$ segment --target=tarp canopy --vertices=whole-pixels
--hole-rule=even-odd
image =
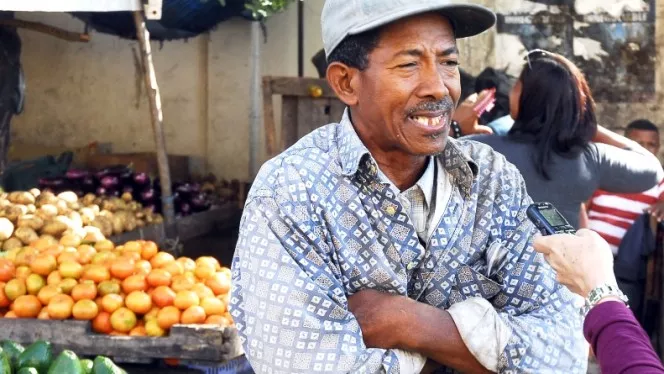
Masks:
[[[13,11],[32,11],[55,12],[75,12],[79,11],[96,12],[123,11],[135,11],[141,9],[141,0],[2,0],[0,3],[0,10]]]

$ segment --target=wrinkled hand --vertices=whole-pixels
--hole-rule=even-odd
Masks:
[[[593,231],[582,229],[577,232],[577,235],[563,234],[548,236],[541,236],[534,239],[533,245],[535,250],[543,254],[545,258],[556,272],[558,281],[569,288],[573,292],[585,298],[592,289],[604,284],[617,284],[613,270],[613,256],[608,243]]]
[[[490,90],[483,90],[480,94],[474,93],[464,100],[456,109],[453,115],[453,119],[457,121],[461,129],[462,135],[481,134],[493,134],[491,127],[480,125],[477,123],[479,118],[474,110],[476,104],[490,94]]]
[[[658,201],[658,202],[654,204],[645,210],[647,212],[653,216],[659,222],[663,221],[664,219],[664,201]]]
[[[413,301],[406,297],[397,295],[393,295],[375,290],[363,290],[349,297],[348,302],[348,306],[350,311],[356,318],[361,328],[365,344],[368,348],[397,349],[400,341],[399,332],[406,330],[404,324],[400,321],[404,321],[407,316],[406,310],[408,301]]]

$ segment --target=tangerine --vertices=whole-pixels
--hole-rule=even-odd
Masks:
[[[195,268],[194,273],[197,278],[201,280],[206,280],[212,277],[216,274],[216,272],[215,268],[207,264],[199,264],[201,265],[197,265],[196,270]]]
[[[24,279],[13,279],[6,283],[4,287],[4,291],[6,296],[9,300],[14,301],[21,296],[26,295],[27,291],[26,285]]]
[[[133,275],[126,278],[122,283],[122,290],[128,294],[134,291],[148,291],[148,284],[144,275],[140,275],[136,274],[138,275]]]
[[[203,324],[206,319],[206,315],[204,309],[200,306],[191,306],[184,311],[181,316],[181,324]]]
[[[124,300],[121,295],[115,294],[110,294],[103,296],[101,302],[103,311],[110,313],[112,313],[118,309],[124,306]]]
[[[48,312],[51,319],[63,320],[71,317],[74,300],[68,295],[62,294],[58,294],[51,298],[47,307]]]
[[[98,291],[96,285],[93,283],[81,283],[74,286],[71,291],[71,296],[75,301],[86,300],[94,300],[97,296]]]
[[[145,314],[149,312],[152,308],[152,302],[151,298],[148,294],[143,291],[132,291],[125,299],[125,303],[127,308],[138,314]]]
[[[57,295],[62,294],[62,291],[60,287],[56,285],[47,285],[42,288],[39,291],[37,295],[38,298],[43,305],[48,305],[50,301],[53,297]]]
[[[110,322],[111,314],[107,312],[101,312],[93,319],[92,326],[93,330],[98,333],[109,334],[114,330]]]
[[[136,262],[135,269],[135,273],[138,274],[147,275],[152,271],[152,267],[149,261],[145,260],[140,260]]]
[[[176,260],[176,261],[182,265],[185,272],[192,272],[196,269],[196,264],[194,260],[190,258],[186,257],[181,257]]]
[[[200,299],[198,295],[194,291],[188,290],[184,290],[176,293],[176,297],[175,297],[173,305],[181,310],[185,310],[193,306],[198,306],[200,303]]]
[[[80,263],[67,261],[68,262],[61,262],[58,268],[58,272],[62,278],[66,278],[79,279],[83,273],[84,268]]]
[[[209,287],[213,292],[216,296],[227,293],[229,292],[231,287],[231,283],[223,273],[217,271],[213,276],[209,278],[205,281],[205,285]]]
[[[103,239],[103,240],[97,242],[94,247],[98,252],[103,252],[112,251],[115,247],[114,243],[111,241],[107,239]]]
[[[128,277],[134,274],[135,270],[135,263],[133,259],[121,257],[116,259],[111,263],[110,272],[112,276],[118,279],[123,280]]]
[[[222,301],[215,297],[206,297],[201,299],[200,306],[204,309],[206,316],[217,315],[223,315],[226,311],[226,306]]]
[[[25,265],[21,265],[16,268],[16,273],[15,278],[17,279],[26,280],[28,276],[32,273],[29,267]]]
[[[158,307],[162,308],[164,307],[173,305],[176,295],[174,291],[168,287],[164,286],[159,286],[152,291],[151,295],[153,303]]]
[[[14,306],[13,310],[19,318],[36,318],[39,314],[42,308],[42,304],[36,296],[32,295],[22,295],[17,298],[14,302]]]
[[[11,301],[7,296],[5,293],[4,289],[6,284],[4,282],[0,282],[0,309],[10,306],[11,302]]]
[[[148,336],[157,337],[161,337],[165,335],[166,333],[159,325],[156,319],[152,319],[148,321],[147,321],[145,325],[145,329]]]
[[[147,334],[146,330],[144,326],[136,326],[129,332],[129,336],[147,336]]]
[[[0,282],[7,282],[14,278],[16,273],[16,268],[13,262],[7,259],[1,259],[0,257]]]
[[[157,317],[157,322],[160,328],[166,330],[170,329],[174,325],[180,323],[181,313],[179,309],[173,306],[168,306],[158,311]]]
[[[61,289],[63,293],[69,295],[72,291],[72,290],[78,283],[78,281],[74,279],[68,278],[62,280],[58,286]]]
[[[125,307],[121,307],[111,314],[110,321],[113,330],[124,333],[131,331],[135,327],[137,320],[135,313],[129,309]]]
[[[172,275],[167,270],[158,268],[153,270],[147,275],[146,279],[148,284],[153,287],[165,286],[169,286],[171,283]]]
[[[59,272],[53,272],[49,274],[46,280],[47,281],[47,285],[57,285],[62,281],[63,277],[61,276]]]
[[[146,242],[142,244],[141,255],[141,256],[144,260],[148,260],[148,261],[158,253],[158,249],[157,244],[151,241],[146,241]]]
[[[173,255],[167,252],[159,252],[153,256],[150,261],[152,268],[160,268],[169,263],[170,262],[175,261],[175,259]]]
[[[30,264],[30,270],[34,273],[44,276],[47,276],[57,268],[57,261],[55,256],[51,254],[44,253],[37,256],[34,259]]]
[[[99,313],[99,309],[97,304],[93,300],[87,299],[83,299],[76,302],[73,307],[72,312],[73,317],[78,320],[93,320]]]

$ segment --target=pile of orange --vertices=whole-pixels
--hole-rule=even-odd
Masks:
[[[160,251],[153,241],[131,241],[116,247],[111,241],[103,240],[94,245],[78,244],[77,238],[63,237],[60,241],[50,238],[42,238],[27,247],[10,250],[0,261],[0,318],[34,318],[58,320],[71,319],[91,321],[94,331],[107,334],[141,336],[164,336],[174,324],[210,324],[225,327],[234,324],[227,309],[231,280],[230,269],[221,266],[214,257],[201,257],[195,260],[185,257],[175,258],[169,253]]]

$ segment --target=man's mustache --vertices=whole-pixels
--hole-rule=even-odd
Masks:
[[[453,100],[447,95],[445,98],[439,101],[431,101],[422,103],[415,107],[408,110],[408,115],[410,116],[418,112],[435,112],[439,111],[446,112],[451,112],[455,107]]]

